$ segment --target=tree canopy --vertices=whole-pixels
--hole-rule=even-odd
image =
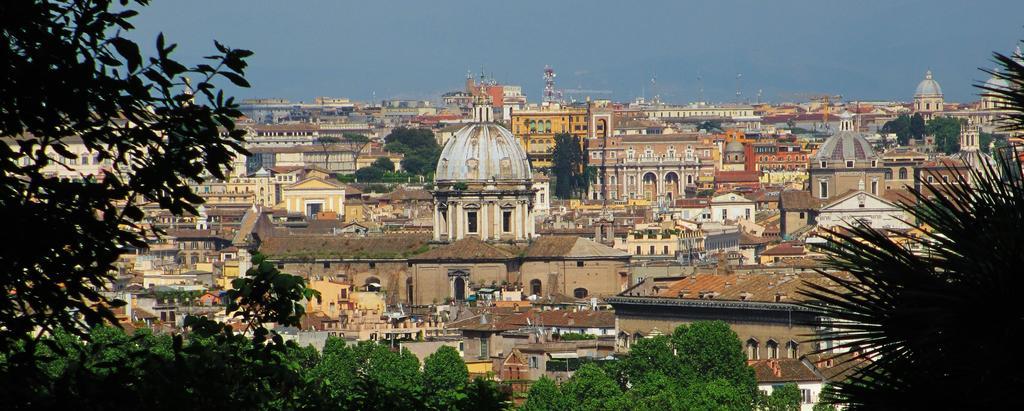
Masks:
[[[393,130],[385,139],[385,149],[393,152],[402,153],[405,157],[401,163],[403,170],[416,175],[427,176],[433,173],[435,169],[440,156],[441,148],[438,144],[432,131],[427,129],[399,127]]]
[[[382,170],[386,172],[395,172],[395,165],[392,160],[386,157],[378,157],[371,165],[371,166]]]
[[[18,17],[4,19],[1,37],[6,46],[0,49],[0,134],[5,140],[0,149],[0,201],[13,232],[30,233],[45,227],[49,234],[23,237],[0,250],[6,273],[0,283],[0,351],[9,351],[18,340],[32,344],[31,334],[60,328],[83,337],[93,325],[116,321],[111,308],[120,304],[99,292],[117,270],[112,264],[128,249],[145,249],[150,233],[143,224],[142,203],[153,203],[174,214],[194,213],[203,199],[192,193],[189,183],[224,177],[234,155],[244,151],[241,145],[244,132],[235,127],[235,119],[241,116],[233,99],[226,97],[216,84],[249,87],[243,76],[251,53],[214,42],[215,51],[202,63],[189,66],[171,58],[176,46],[159,34],[152,57],[142,55],[139,45],[124,35],[132,29],[133,5],[146,5],[149,1],[70,0],[39,2],[0,2],[0,15]],[[101,175],[87,176],[71,181],[52,175],[50,168],[75,160],[107,165]],[[80,141],[90,153],[71,152],[70,143]]]
[[[960,150],[959,141],[963,120],[946,117],[936,117],[927,122],[926,130],[926,134],[934,136],[936,149],[941,152],[947,154],[953,154]]]
[[[587,169],[587,158],[582,146],[582,142],[579,137],[566,133],[555,134],[555,144],[552,154],[552,166],[551,171],[555,181],[554,195],[562,199],[577,198],[587,190],[589,183],[595,178],[594,169]]]
[[[679,326],[672,335],[636,340],[629,353],[618,360],[584,364],[573,376],[559,387],[549,380],[542,379],[534,383],[522,408],[526,410],[555,409],[577,409],[581,410],[602,409],[674,410],[709,409],[748,410],[767,403],[766,397],[759,395],[753,370],[748,366],[738,337],[723,321],[711,321]]]
[[[904,114],[885,123],[880,130],[883,133],[892,134],[896,134],[898,144],[902,146],[908,145],[911,139],[920,139],[924,137],[926,133],[926,127],[923,117],[919,114],[910,115]]]

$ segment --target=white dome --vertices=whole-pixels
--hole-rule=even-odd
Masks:
[[[1009,89],[1010,85],[1008,81],[1002,78],[993,75],[993,76],[988,79],[985,83],[985,87],[997,89]]]
[[[525,181],[531,179],[531,170],[526,152],[511,132],[497,124],[486,122],[469,124],[455,133],[445,145],[439,159],[435,174],[435,181],[485,181],[493,179],[497,181],[507,181],[512,180]]]
[[[858,132],[842,130],[829,137],[821,146],[813,157],[815,161],[838,161],[861,160],[878,160],[879,157],[869,142]]]
[[[934,80],[930,70],[926,72],[925,79],[921,81],[918,85],[915,93],[915,97],[920,96],[940,96],[943,94],[940,86],[938,82]]]

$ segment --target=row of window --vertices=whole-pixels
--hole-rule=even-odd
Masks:
[[[756,360],[760,359],[760,350],[759,343],[756,339],[752,338],[747,340],[746,349],[748,360]],[[774,340],[768,340],[765,344],[767,351],[768,359],[780,359],[780,348],[779,343]],[[788,341],[785,346],[785,350],[786,358],[794,359],[799,357],[799,344],[795,341]]]
[[[846,167],[849,168],[854,168],[856,164],[857,163],[853,160],[847,160],[846,163]],[[823,168],[828,168],[828,162],[826,161],[820,161],[820,167]],[[877,167],[877,160],[871,160],[871,164],[870,162],[872,168]]]
[[[761,162],[774,161],[807,161],[807,155],[792,155],[794,156],[787,155],[783,158],[782,156],[777,157],[773,155],[771,156],[759,156],[757,160]]]
[[[466,213],[467,233],[475,234],[479,232],[478,221],[478,211],[469,211]],[[509,233],[512,231],[512,210],[502,210],[502,232]]]

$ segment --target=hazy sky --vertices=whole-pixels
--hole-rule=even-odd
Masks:
[[[656,92],[670,103],[697,100],[701,76],[708,101],[735,101],[736,73],[742,73],[742,98],[753,101],[760,88],[766,101],[795,100],[794,93],[835,93],[849,100],[893,99],[908,100],[925,71],[931,68],[950,101],[974,99],[972,83],[988,77],[976,68],[992,66],[991,51],[1011,52],[1018,39],[1024,38],[1024,0],[902,0],[789,1],[783,0],[653,1],[631,0],[547,1],[523,0],[462,1],[448,0],[369,1],[283,0],[155,0],[137,16],[135,38],[150,44],[160,30],[180,46],[175,56],[189,63],[211,52],[213,38],[233,47],[253,50],[248,76],[254,88],[234,91],[238,97],[279,97],[307,101],[316,96],[436,99],[444,91],[461,89],[467,71],[492,73],[501,83],[522,85],[530,101],[539,101],[543,86],[542,69],[547,63],[558,72],[557,85],[562,88],[610,89],[618,101],[651,94],[651,76],[657,77]]]

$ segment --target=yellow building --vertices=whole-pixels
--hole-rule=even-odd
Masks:
[[[283,188],[282,193],[284,206],[289,214],[303,214],[309,217],[313,218],[322,213],[334,213],[339,216],[344,214],[345,192],[344,186],[339,183],[319,178],[309,178]]]
[[[551,167],[551,156],[555,143],[554,137],[556,134],[567,133],[585,139],[590,131],[588,121],[589,116],[586,108],[563,107],[559,105],[550,105],[532,109],[513,111],[511,118],[511,130],[525,149],[533,167],[536,168]]]

